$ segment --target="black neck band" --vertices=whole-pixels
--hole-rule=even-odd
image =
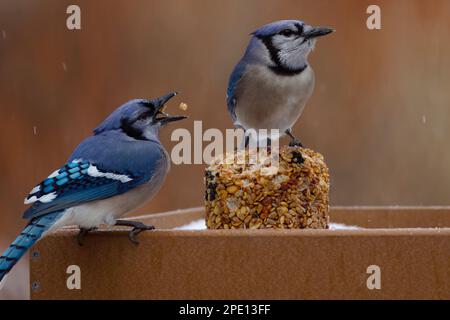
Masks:
[[[306,63],[304,66],[303,66],[299,68],[293,69],[283,66],[280,60],[278,53],[279,53],[279,49],[275,48],[275,46],[273,45],[271,37],[258,37],[264,44],[269,52],[271,60],[276,65],[274,66],[269,66],[269,69],[275,73],[275,74],[285,76],[292,76],[297,75],[304,71],[307,67]]]
[[[275,66],[271,66],[268,68],[278,75],[287,76],[292,76],[297,75],[303,72],[307,67],[306,63],[303,67],[295,69],[292,69],[280,66],[280,65]]]
[[[143,136],[141,131],[134,128],[127,120],[122,118],[121,123],[121,128],[124,133],[128,136],[137,140],[148,140]]]

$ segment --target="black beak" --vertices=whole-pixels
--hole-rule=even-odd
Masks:
[[[171,116],[166,113],[163,111],[164,107],[165,104],[172,98],[178,94],[177,92],[171,92],[169,93],[153,100],[153,101],[158,110],[154,120],[158,121],[161,125],[169,124],[168,123],[177,121],[182,120],[188,118],[185,116],[181,116],[177,115],[175,116]],[[161,117],[156,117],[159,116]]]
[[[301,35],[306,39],[316,38],[319,37],[324,36],[331,33],[335,31],[336,30],[326,27],[315,27],[310,30],[306,32],[305,32]]]
[[[158,110],[162,109],[167,102],[172,98],[178,94],[177,92],[171,92],[167,94],[153,100],[154,105],[158,108]]]
[[[182,116],[176,115],[178,116],[168,116],[160,118],[158,118],[158,120],[161,125],[165,125],[171,122],[173,122],[185,119],[188,117],[186,116]]]

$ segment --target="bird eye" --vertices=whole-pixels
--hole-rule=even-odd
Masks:
[[[144,120],[148,118],[150,116],[148,112],[144,112],[140,114],[136,119],[137,120]]]
[[[281,31],[280,34],[286,37],[290,37],[294,32],[292,30],[288,29],[285,29]]]

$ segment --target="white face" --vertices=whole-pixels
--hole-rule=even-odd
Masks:
[[[143,130],[143,136],[148,140],[158,140],[159,132],[161,126],[160,123],[157,123],[153,125],[147,125]]]
[[[137,118],[137,120],[132,124],[133,128],[140,132],[142,136],[148,140],[157,140],[158,138],[159,132],[161,125],[161,123],[155,119],[151,113],[146,112],[142,112]]]
[[[161,124],[157,121],[155,121],[154,115],[154,111],[146,107],[141,107],[136,110],[128,117],[123,118],[121,121],[121,127],[124,132],[128,135],[136,139],[140,139],[144,138],[148,140],[153,140],[157,139],[158,133]]]
[[[302,32],[309,31],[312,27],[304,24],[300,31],[296,26],[287,27],[279,33],[272,36],[271,38],[273,47],[278,50],[278,57],[280,65],[289,69],[298,69],[304,67],[307,62],[307,57],[315,45],[316,40],[312,38],[306,39],[300,35]]]

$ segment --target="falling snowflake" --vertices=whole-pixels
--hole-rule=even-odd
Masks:
[[[427,120],[426,116],[424,114],[422,117],[422,123],[425,124],[426,124]]]

